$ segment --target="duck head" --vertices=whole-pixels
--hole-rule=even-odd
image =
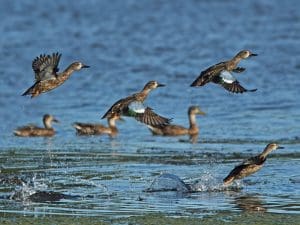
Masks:
[[[59,121],[51,115],[47,114],[46,113],[43,117],[43,122],[45,127],[48,128],[52,128],[52,122],[59,123]]]
[[[163,87],[166,85],[156,82],[158,81],[149,81],[144,87],[143,89],[146,90],[146,89],[150,90],[155,89],[159,87]]]
[[[71,67],[72,69],[77,71],[82,69],[83,68],[88,68],[91,66],[88,66],[80,62],[75,62],[71,64]]]
[[[259,54],[252,53],[251,51],[247,50],[243,50],[239,52],[236,57],[238,57],[242,59],[245,59],[253,56],[257,56]]]
[[[188,112],[189,115],[192,114],[205,115],[205,112],[202,111],[199,106],[190,106]]]

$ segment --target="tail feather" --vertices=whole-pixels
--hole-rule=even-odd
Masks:
[[[230,175],[229,175],[227,177],[223,179],[223,181],[224,185],[228,185],[232,183],[235,179],[235,177]]]
[[[208,80],[200,76],[195,80],[194,80],[192,84],[189,86],[194,87],[199,86],[203,86],[210,81],[208,81]]]
[[[22,95],[23,96],[30,95],[32,91],[32,88],[30,88],[26,90]]]
[[[16,130],[13,131],[14,135],[19,136],[21,135],[20,131]]]
[[[33,93],[34,87],[35,87],[37,83],[37,82],[33,84],[35,85],[33,85],[25,91],[22,95],[23,96],[28,95],[32,95]],[[32,97],[34,97],[33,95]]]
[[[81,124],[75,123],[73,123],[72,126],[77,130],[81,130],[83,128],[79,125]]]

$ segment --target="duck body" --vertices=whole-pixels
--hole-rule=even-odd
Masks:
[[[52,128],[43,128],[35,126],[33,126],[27,125],[29,126],[25,126],[21,127],[14,131],[14,133],[16,136],[23,137],[37,137],[41,136],[46,137],[50,137],[55,135],[55,130]]]
[[[205,115],[205,113],[197,106],[190,106],[188,110],[189,124],[190,124],[189,128],[184,127],[180,125],[169,124],[164,126],[148,126],[153,135],[172,136],[190,135],[191,140],[195,140],[195,137],[199,135],[199,130],[198,126],[196,122],[196,115]]]
[[[253,174],[260,170],[263,166],[263,162],[264,163],[266,159],[262,160],[261,160],[254,162],[250,164],[242,164],[235,167],[224,180],[224,184],[226,185],[231,183],[236,179],[243,179],[243,178]]]
[[[189,129],[179,125],[168,124],[170,125],[160,126],[149,126],[149,128],[153,135],[171,136],[175,136],[186,135],[190,134],[190,130]],[[194,132],[197,133],[197,132],[198,131]]]
[[[170,119],[161,116],[157,114],[149,107],[145,107],[143,104],[148,95],[149,95],[150,91],[159,87],[165,86],[166,85],[160,84],[156,81],[149,81],[144,87],[141,92],[139,92],[125,98],[123,98],[114,103],[109,109],[102,117],[102,119],[109,118],[112,114],[116,114],[120,116],[134,117],[138,121],[144,123],[148,125],[162,125],[169,124]]]
[[[239,67],[237,66],[242,59],[245,59],[252,56],[256,56],[258,54],[251,53],[250,51],[246,50],[242,50],[234,57],[230,60],[218,63],[201,72],[199,76],[197,78],[191,85],[193,87],[199,86],[203,86],[208,83],[211,82],[215,83],[222,86],[224,88],[228,91],[230,92],[237,93],[241,93],[249,91],[254,92],[252,91],[256,91],[256,89],[247,90],[242,86],[241,86],[239,82],[232,74],[232,72],[239,73],[245,71],[245,68]]]
[[[28,125],[17,128],[14,132],[15,135],[21,137],[50,137],[55,135],[55,131],[52,127],[52,122],[59,122],[54,117],[48,114],[45,114],[43,118],[44,128],[33,125]]]
[[[116,121],[120,119],[120,116],[116,114],[114,114],[107,120],[108,122],[108,127],[105,126],[101,124],[87,123],[75,122],[72,126],[76,129],[77,135],[101,135],[106,134],[110,136],[110,137],[114,137],[118,134],[118,130],[116,126]]]
[[[73,126],[76,130],[78,135],[99,135],[108,134],[108,135],[113,137],[117,135],[118,131],[117,128],[113,128],[104,126],[105,125],[100,124],[84,123],[77,122],[73,124]]]
[[[253,174],[260,170],[263,166],[263,165],[267,158],[266,158],[268,154],[274,150],[278,149],[282,149],[284,148],[280,146],[275,143],[271,143],[267,145],[262,153],[254,157],[252,157],[246,160],[239,165],[234,168],[223,181],[225,185],[227,185],[231,183],[235,180],[237,179],[241,179],[245,177]]]
[[[87,68],[90,67],[85,65],[80,62],[75,62],[70,65],[61,73],[56,73],[59,71],[58,66],[60,60],[61,54],[57,53],[53,53],[52,55],[41,55],[33,60],[32,67],[35,73],[35,83],[30,88],[25,91],[22,95],[31,95],[32,98],[37,96],[41,94],[52,90],[58,87],[64,83],[70,76],[74,71],[77,71],[83,68]]]

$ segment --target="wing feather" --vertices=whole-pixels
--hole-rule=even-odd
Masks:
[[[209,82],[213,80],[214,77],[220,75],[221,72],[226,69],[226,62],[221,62],[217,64],[216,64],[201,72],[199,76],[197,78],[191,85],[192,86],[202,86]]]
[[[32,67],[35,73],[35,80],[37,81],[41,81],[45,80],[52,79],[56,78],[57,74],[58,70],[59,72],[58,65],[60,60],[61,54],[57,53],[53,53],[51,57],[51,55],[44,55],[46,54],[41,55],[33,60],[32,65]]]
[[[135,117],[136,120],[138,121],[146,124],[152,126],[166,125],[170,123],[171,119],[163,117],[155,113],[151,108],[147,107],[144,113],[137,113]]]

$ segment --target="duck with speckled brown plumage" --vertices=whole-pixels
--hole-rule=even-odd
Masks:
[[[149,128],[153,135],[172,136],[189,135],[192,142],[195,143],[197,140],[199,132],[199,128],[196,122],[196,115],[205,115],[205,113],[201,110],[199,106],[190,106],[188,110],[189,124],[190,124],[189,128],[184,127],[179,125],[170,124],[163,126],[152,126],[148,125]]]
[[[108,126],[108,127],[105,126],[101,124],[93,123],[87,123],[75,122],[72,126],[76,129],[77,135],[101,135],[106,134],[110,136],[110,137],[114,137],[118,134],[118,130],[116,126],[116,121],[121,119],[120,116],[121,115],[114,114],[107,118]]]
[[[52,122],[54,122],[58,123],[59,121],[51,115],[47,114],[46,113],[43,117],[43,120],[44,128],[33,125],[28,125],[21,127],[17,128],[13,133],[17,136],[22,137],[50,137],[55,135],[55,131],[52,126]]]
[[[57,53],[53,53],[52,55],[41,55],[33,60],[32,67],[35,73],[35,83],[30,88],[25,91],[22,95],[31,95],[31,98],[35,97],[41,94],[52,90],[58,87],[64,83],[71,75],[74,71],[78,71],[84,68],[90,67],[80,62],[75,62],[69,65],[63,72],[59,73],[58,65],[60,60],[61,54]]]
[[[224,185],[228,185],[237,179],[241,179],[254,173],[261,169],[268,155],[269,154],[273,151],[277,149],[282,149],[285,147],[282,147],[275,143],[269,143],[265,148],[262,153],[254,157],[252,157],[246,160],[239,165],[235,167],[223,181],[224,181]]]
[[[122,116],[133,117],[138,121],[148,125],[165,125],[170,123],[170,119],[161,116],[157,114],[149,107],[145,107],[143,104],[146,99],[151,91],[159,87],[166,86],[163,84],[161,84],[156,81],[149,81],[140,92],[131,95],[125,98],[123,98],[114,103],[109,109],[102,117],[102,119],[109,118],[112,114],[116,114]]]
[[[228,91],[234,93],[253,92],[258,89],[253,89],[249,90],[240,85],[239,81],[232,75],[232,72],[237,73],[245,72],[245,68],[237,66],[241,60],[246,59],[253,56],[257,56],[257,55],[248,50],[242,50],[230,60],[218,63],[201,72],[197,79],[190,86],[195,87],[202,86],[210,82],[216,83],[216,84],[220,85]]]

